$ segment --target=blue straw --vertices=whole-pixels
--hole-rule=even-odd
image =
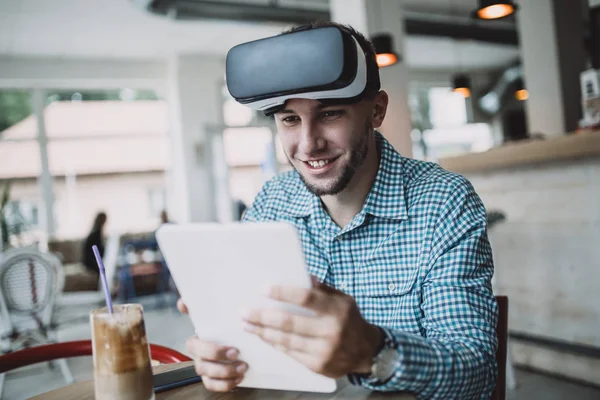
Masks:
[[[93,244],[92,249],[94,254],[99,268],[103,286],[107,307],[111,315],[113,313],[113,309],[112,302],[109,290],[104,266],[97,246]]]

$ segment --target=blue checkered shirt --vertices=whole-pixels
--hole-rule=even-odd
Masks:
[[[319,198],[309,192],[295,171],[286,172],[267,182],[243,218],[247,221],[287,221],[296,226],[302,243],[309,272],[325,283],[353,296],[365,320],[382,328],[387,338],[386,342],[398,351],[396,373],[386,382],[375,382],[353,374],[350,380],[373,390],[388,391],[409,391],[424,399],[489,399],[494,388],[497,369],[495,357],[497,342],[496,336],[497,306],[491,287],[493,271],[492,255],[486,232],[486,214],[483,204],[469,182],[463,177],[444,170],[436,164],[404,158],[377,132],[380,161],[378,173],[362,209],[345,228],[338,227],[325,211]]]

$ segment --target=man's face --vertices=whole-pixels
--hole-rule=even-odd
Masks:
[[[334,195],[344,190],[354,177],[360,174],[370,146],[373,146],[373,129],[380,125],[379,119],[374,118],[375,102],[366,100],[350,105],[324,105],[317,100],[303,99],[291,99],[286,104],[285,109],[275,115],[276,124],[284,150],[293,167],[297,170],[308,189],[317,196]]]

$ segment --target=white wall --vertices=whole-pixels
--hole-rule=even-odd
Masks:
[[[109,89],[126,87],[135,88],[162,89],[165,83],[166,75],[166,62],[155,60],[138,61],[120,60],[85,60],[52,58],[18,57],[0,57],[0,88],[48,88],[57,89],[64,88]]]
[[[494,280],[495,293],[509,296],[509,330],[600,348],[600,158],[583,161],[504,170],[487,173],[467,175],[483,200],[488,210],[500,210],[506,213],[507,220],[492,228],[489,233],[494,255],[496,270]],[[580,374],[574,378],[600,383],[600,360],[591,360],[533,348],[517,343],[513,351],[515,361],[565,375]],[[597,368],[591,368],[595,361]]]

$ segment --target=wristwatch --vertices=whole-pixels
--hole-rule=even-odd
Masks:
[[[399,353],[393,337],[384,329],[378,327],[381,331],[383,335],[383,342],[377,354],[373,358],[370,374],[353,374],[353,378],[355,377],[366,383],[375,385],[379,384],[383,384],[390,380],[393,376],[398,367],[400,359]],[[351,381],[355,381],[352,378]]]
[[[370,375],[364,378],[369,383],[376,383],[380,384],[389,381],[393,376],[398,366],[399,358],[398,350],[394,348],[384,345],[381,351],[374,357]]]

